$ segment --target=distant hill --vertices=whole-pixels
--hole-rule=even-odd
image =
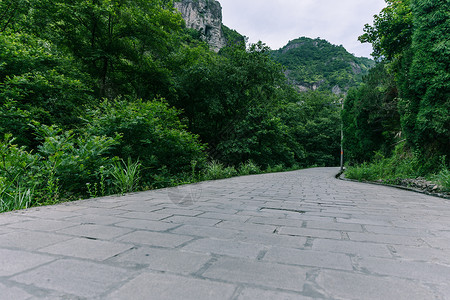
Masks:
[[[359,85],[362,81],[362,77],[367,74],[369,69],[375,65],[374,61],[370,59],[362,57],[356,57],[348,52],[343,46],[337,46],[332,44],[325,40],[302,37],[289,42],[286,46],[272,52],[272,57],[286,68],[285,73],[290,83],[294,85],[299,91],[318,90],[330,90],[336,94],[346,93],[349,88]]]

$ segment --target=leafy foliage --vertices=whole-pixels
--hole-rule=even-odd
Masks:
[[[406,140],[406,145],[395,149],[392,157],[376,161],[362,169],[369,170],[373,166],[387,167],[379,162],[387,162],[394,165],[398,159],[400,164],[405,164],[405,171],[400,168],[389,169],[390,174],[381,174],[387,177],[417,176],[433,173],[446,174],[449,164],[442,166],[441,158],[450,156],[450,81],[448,67],[450,61],[449,52],[450,47],[448,35],[450,28],[449,18],[450,5],[449,1],[408,0],[394,1],[386,0],[388,5],[376,18],[373,26],[366,25],[365,34],[359,38],[364,42],[372,42],[374,49],[374,54],[380,61],[378,67],[374,69],[365,85],[358,90],[351,92],[346,100],[343,116],[347,137],[345,141],[353,161],[371,160],[374,152],[381,150],[383,155],[387,155],[394,146]],[[373,122],[373,117],[380,119],[378,124]],[[386,78],[392,78],[387,83]],[[383,69],[383,73],[378,72]]]
[[[394,80],[387,72],[384,64],[380,63],[370,71],[369,75],[365,78],[363,85],[357,89],[350,90],[345,100],[342,116],[344,135],[344,147],[346,150],[346,159],[352,163],[360,163],[366,161],[370,161],[373,157],[375,152],[380,151],[385,155],[389,155],[401,132],[400,123],[400,118],[397,107],[397,101],[398,93]]]
[[[167,168],[170,174],[175,174],[190,171],[191,161],[196,161],[201,165],[206,159],[204,146],[198,141],[198,137],[186,131],[186,127],[182,125],[178,117],[179,113],[176,109],[169,108],[166,102],[160,101],[145,102],[141,100],[131,101],[120,100],[114,101],[105,100],[95,109],[90,110],[86,119],[87,130],[91,135],[113,137],[119,134],[121,138],[118,144],[114,146],[111,152],[114,156],[125,158],[129,157],[134,161],[140,161],[143,170],[142,175],[147,181],[162,168]]]

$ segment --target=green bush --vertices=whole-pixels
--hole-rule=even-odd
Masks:
[[[72,131],[62,131],[59,127],[42,125],[37,128],[38,135],[43,139],[42,144],[38,146],[38,154],[40,157],[40,169],[47,183],[54,186],[47,187],[56,192],[59,186],[65,193],[86,194],[87,190],[86,183],[98,182],[102,174],[102,166],[113,164],[113,159],[109,155],[113,145],[119,144],[120,136],[116,135],[113,137],[104,137],[96,136],[85,133],[77,135]]]
[[[415,178],[428,175],[432,167],[436,163],[428,161],[417,152],[411,151],[403,142],[402,144],[397,145],[391,157],[384,157],[380,152],[376,152],[374,160],[370,163],[365,162],[358,166],[348,167],[345,173],[346,177],[351,179],[372,181],[379,180],[395,183],[398,179]]]
[[[195,160],[200,167],[206,161],[205,146],[199,142],[198,136],[189,133],[179,119],[179,111],[170,107],[163,100],[146,102],[141,100],[130,102],[124,100],[110,101],[105,100],[95,109],[90,111],[86,119],[87,131],[90,135],[114,137],[119,133],[122,137],[119,142],[112,147],[112,154],[123,159],[130,157],[133,161],[140,161],[142,168],[141,176],[146,183],[152,184],[155,175],[160,174],[164,170],[173,175],[191,172],[191,162]]]
[[[261,173],[261,170],[253,161],[249,160],[245,163],[242,163],[240,164],[238,169],[239,175],[245,175],[256,174]]]
[[[213,160],[213,161],[207,163],[204,172],[204,179],[207,180],[213,180],[229,178],[238,175],[238,173],[234,167],[225,167],[222,163]]]

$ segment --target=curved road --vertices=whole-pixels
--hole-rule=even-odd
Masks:
[[[450,299],[450,201],[392,188],[335,180],[336,168],[317,168],[292,172],[241,177],[174,188],[139,193],[118,197],[106,197],[20,211],[0,215],[0,299],[259,299]]]

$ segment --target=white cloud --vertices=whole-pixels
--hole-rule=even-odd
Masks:
[[[383,0],[255,0],[219,0],[223,8],[223,22],[227,26],[250,38],[250,42],[262,41],[274,49],[281,48],[290,40],[303,36],[314,38],[320,37],[338,45],[343,45],[350,53],[368,57],[372,51],[371,45],[358,43],[357,39],[363,32],[364,24],[373,23],[373,15],[378,14],[386,4]]]

